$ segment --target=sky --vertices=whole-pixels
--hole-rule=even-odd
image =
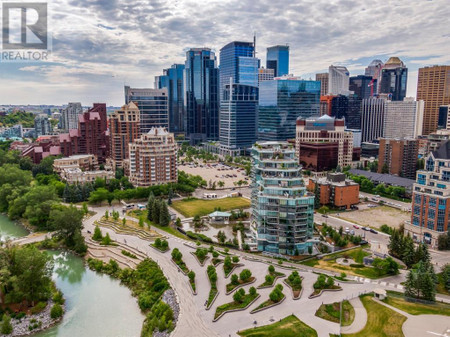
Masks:
[[[450,0],[298,0],[292,1],[276,0],[52,0],[48,2],[49,18],[48,26],[52,36],[52,53],[50,62],[0,62],[0,104],[65,104],[78,101],[88,106],[95,102],[104,102],[109,106],[120,106],[124,104],[124,84],[134,87],[154,87],[154,77],[175,63],[184,63],[186,50],[193,47],[209,47],[216,51],[217,59],[221,47],[234,40],[252,41],[254,32],[257,37],[257,55],[265,65],[266,47],[284,43],[290,45],[290,73],[308,79],[315,79],[315,73],[327,71],[329,65],[345,65],[352,75],[363,74],[366,66],[375,58],[385,62],[391,56],[398,56],[408,67],[408,96],[416,96],[418,68],[438,64],[450,64]]]

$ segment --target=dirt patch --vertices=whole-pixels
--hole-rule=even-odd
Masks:
[[[375,207],[366,209],[343,213],[338,217],[345,220],[358,224],[362,226],[368,226],[378,228],[385,224],[391,227],[397,228],[407,220],[411,220],[411,216],[409,212],[405,212],[398,209],[386,206]]]

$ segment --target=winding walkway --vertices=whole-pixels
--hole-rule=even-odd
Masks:
[[[347,334],[351,334],[356,333],[362,330],[365,326],[366,325],[368,316],[367,317],[367,312],[364,306],[359,297],[356,297],[349,300],[350,303],[353,307],[355,311],[355,316],[354,320],[352,324],[348,326],[343,326],[341,329],[342,332]]]

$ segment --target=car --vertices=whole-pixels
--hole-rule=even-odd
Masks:
[[[322,217],[328,218],[328,215],[324,214],[322,214]]]
[[[375,230],[371,228],[372,229],[369,229],[370,232],[374,234],[378,234],[379,233]]]
[[[346,233],[349,233],[350,231],[349,227],[346,227],[345,230]]]
[[[360,227],[356,225],[354,225],[352,226],[356,229],[359,229]]]
[[[360,228],[365,231],[368,231],[369,229],[365,227]]]
[[[353,230],[351,230],[350,233],[351,235],[355,235],[355,231]]]

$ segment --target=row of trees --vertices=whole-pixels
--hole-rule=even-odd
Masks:
[[[147,205],[147,219],[158,225],[164,226],[168,226],[170,222],[170,215],[167,204],[164,200],[158,199],[152,194],[150,194]]]
[[[402,230],[398,230],[394,229],[390,237],[390,241],[388,246],[390,255],[391,255],[401,260],[405,263],[408,268],[410,268],[414,265],[420,261],[430,261],[430,255],[426,244],[420,243],[416,248],[414,244],[413,240],[409,235],[405,236]]]
[[[376,187],[371,180],[363,176],[358,175],[354,175],[347,173],[348,177],[360,185],[360,190],[367,193],[375,194],[388,197],[403,198],[405,197],[406,190],[404,187],[388,186],[379,183]]]

